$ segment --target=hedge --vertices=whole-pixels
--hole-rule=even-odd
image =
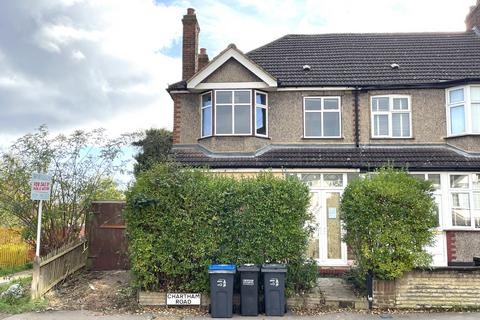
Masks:
[[[315,283],[315,264],[304,260],[304,255],[311,230],[305,226],[312,217],[307,209],[309,204],[309,189],[296,178],[278,178],[268,173],[263,173],[254,178],[234,179],[205,171],[178,167],[174,164],[160,164],[138,176],[136,181],[127,192],[126,219],[132,269],[138,286],[145,290],[177,290],[199,292],[208,292],[208,265],[214,263],[230,263],[234,264],[280,262],[287,263],[292,273],[287,279],[288,292],[308,289]]]

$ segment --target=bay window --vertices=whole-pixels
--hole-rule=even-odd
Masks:
[[[411,111],[410,96],[390,95],[388,96],[375,96],[371,98],[371,110],[372,132],[372,138],[409,138],[412,136],[411,129]]]
[[[340,101],[340,97],[327,97],[304,97],[304,138],[341,138],[341,120]]]
[[[469,134],[480,134],[480,85],[473,85],[469,86],[459,87],[448,89],[446,98],[447,104],[447,112],[448,134],[450,136]]]
[[[201,138],[208,137],[215,135],[220,136],[248,136],[252,135],[264,137],[268,137],[268,116],[267,93],[253,90],[215,90],[207,92],[201,95],[200,103],[201,123]]]
[[[457,227],[461,227],[480,228],[480,174],[476,173],[477,174],[450,174],[450,186],[451,204],[452,226]]]

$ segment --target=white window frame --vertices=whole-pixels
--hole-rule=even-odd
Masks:
[[[445,196],[443,193],[445,182],[442,176],[443,176],[441,172],[425,172],[409,171],[408,174],[413,175],[423,175],[423,181],[431,181],[427,179],[429,175],[438,175],[440,179],[440,185],[438,189],[434,187],[432,194],[435,200],[435,202],[438,208],[438,227],[435,227],[435,230],[442,230],[444,225],[444,214],[443,214],[445,206]]]
[[[474,208],[474,204],[473,193],[480,193],[480,189],[473,189],[473,176],[480,173],[476,172],[453,172],[448,174],[448,200],[449,205],[448,207],[449,211],[448,217],[450,225],[452,229],[465,230],[473,230],[480,231],[480,228],[475,228],[475,219],[474,210],[479,210]],[[468,210],[470,211],[470,226],[454,226],[452,220],[453,202],[453,198],[452,193],[464,193],[469,195],[469,206]],[[451,176],[455,176],[458,175],[467,175],[469,180],[468,188],[452,188],[450,183],[451,179]],[[461,209],[467,209],[466,207]]]
[[[213,135],[213,125],[214,127],[213,120],[213,116],[214,111],[213,104],[214,104],[213,97],[213,93],[211,90],[200,95],[200,113],[201,121],[200,134],[201,138],[210,137]],[[209,94],[211,95],[211,106],[210,104],[211,112],[211,131],[210,129],[211,134],[209,135],[203,135],[203,109],[209,108],[203,106],[203,96]]]
[[[390,95],[376,95],[370,97],[370,103],[371,125],[371,134],[372,138],[378,138],[401,139],[408,139],[413,137],[412,118],[412,114],[411,95],[402,95],[392,94]],[[408,136],[393,136],[393,114],[409,114],[409,125],[410,131]],[[374,120],[376,115],[387,115],[388,119],[388,135],[375,135],[375,124]],[[389,98],[389,111],[373,111],[373,98]],[[397,99],[399,98],[406,98],[408,102],[408,109],[404,110],[393,110],[393,99]]]
[[[452,137],[468,135],[480,135],[480,132],[473,132],[472,123],[473,125],[472,110],[472,104],[480,103],[480,101],[473,101],[471,98],[471,88],[480,88],[480,85],[467,85],[465,86],[458,86],[446,89],[445,92],[446,112],[447,126],[447,137]],[[463,105],[464,107],[464,111],[465,117],[464,121],[465,125],[465,132],[452,134],[451,127],[450,109],[453,107],[457,107]],[[450,92],[459,89],[463,89],[464,95],[464,101],[454,103],[450,104],[450,100],[449,96]]]
[[[342,138],[342,111],[341,96],[304,96],[303,99],[303,137],[306,138],[331,139]],[[323,113],[339,113],[339,135],[335,136],[325,136],[324,131],[325,127],[323,121]],[[320,121],[321,121],[321,136],[307,136],[306,131],[306,113],[320,113],[321,115]],[[321,99],[321,110],[305,110],[305,103],[307,99]],[[338,103],[338,110],[324,110],[324,99],[337,99]]]
[[[268,95],[267,93],[262,91],[254,90],[254,99],[253,97],[254,104],[253,108],[254,118],[254,132],[255,136],[264,137],[268,137],[269,132],[268,127],[269,129],[269,124],[268,120],[269,116],[268,99]],[[265,135],[257,133],[257,115],[256,111],[257,107],[260,108],[265,109],[266,125],[266,133]],[[261,104],[257,106],[256,97],[257,93],[265,95],[266,99],[266,101],[265,99],[266,105],[261,105]]]
[[[214,100],[215,108],[214,114],[215,120],[215,126],[214,124],[215,132],[215,136],[251,136],[253,128],[252,119],[252,90],[240,89],[238,90],[215,90],[215,102]],[[246,133],[238,134],[234,132],[235,126],[235,105],[248,106],[250,107],[249,118],[250,132]],[[232,133],[228,134],[223,133],[218,135],[217,130],[218,125],[217,119],[217,111],[219,106],[232,106]],[[217,103],[217,92],[232,92],[232,104]],[[235,92],[242,92],[240,91],[249,92],[249,103],[234,103],[234,96]]]

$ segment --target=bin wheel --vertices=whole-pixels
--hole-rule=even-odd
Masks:
[[[239,309],[236,304],[233,304],[232,307],[232,313],[235,314],[236,314]]]
[[[288,308],[286,303],[284,309],[285,313],[289,312],[288,311]]]
[[[209,304],[208,307],[208,313],[211,313],[211,304]]]

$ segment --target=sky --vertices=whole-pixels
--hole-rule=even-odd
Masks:
[[[0,145],[4,145],[44,124],[54,133],[69,133],[77,129],[105,128],[112,135],[152,128],[173,128],[173,103],[165,90],[168,84],[181,80],[181,19],[189,6],[195,8],[200,26],[200,47],[206,47],[211,59],[232,42],[241,50],[246,52],[287,34],[296,33],[465,31],[464,21],[470,6],[475,4],[475,0],[330,0],[309,1],[238,0],[226,1],[198,0],[158,1],[144,0],[1,0],[0,5]]]

